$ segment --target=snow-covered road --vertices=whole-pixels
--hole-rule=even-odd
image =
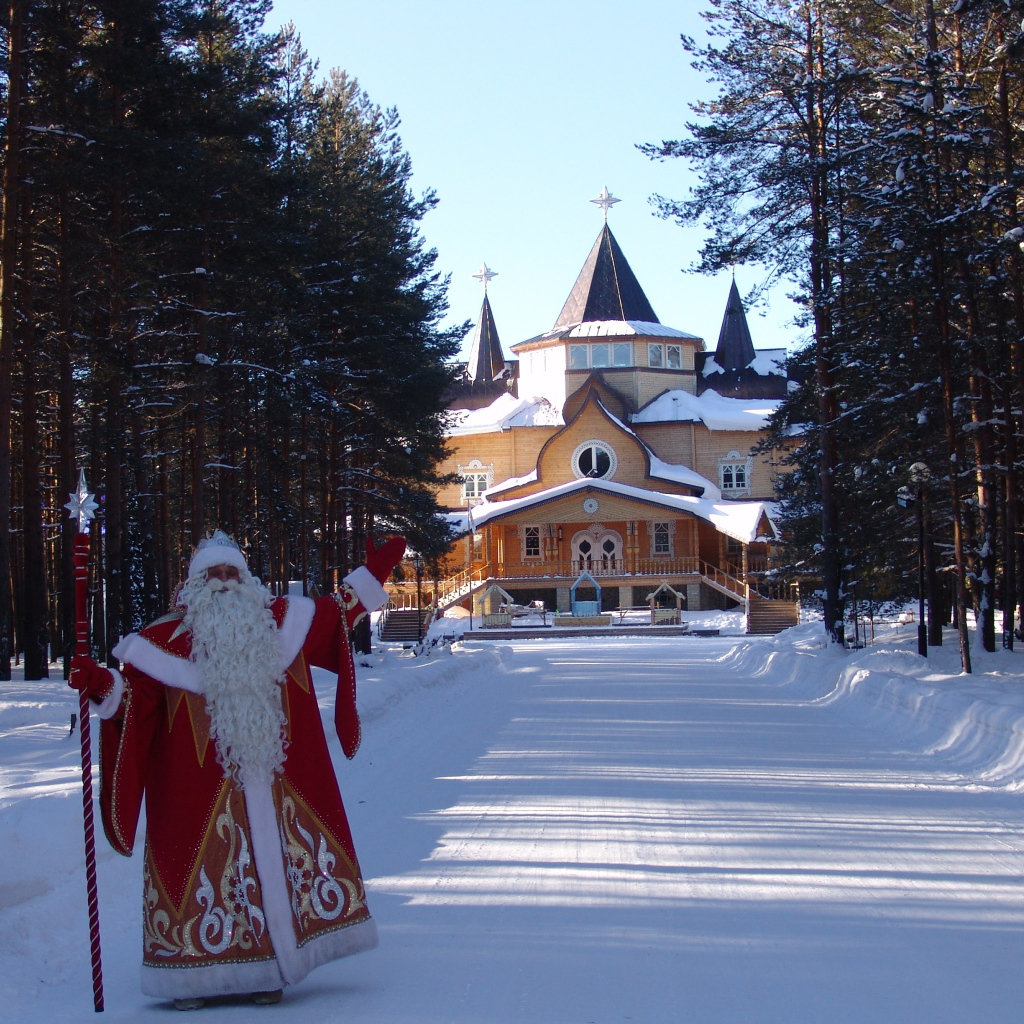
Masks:
[[[381,940],[378,951],[320,969],[271,1010],[227,1005],[203,1012],[219,1019],[309,1019],[364,1024],[616,1024],[623,1021],[749,1024],[824,1022],[988,1022],[1018,1020],[1024,1003],[1024,808],[1020,794],[974,788],[934,756],[903,751],[895,730],[874,726],[842,702],[820,701],[765,667],[757,641],[686,640],[559,640],[487,645],[422,664],[421,681],[370,707],[361,754],[338,768]],[[85,923],[78,877],[70,874],[0,912],[0,1020],[92,1020],[86,963],[62,965],[50,983],[41,982],[43,949],[67,956]],[[100,862],[109,1020],[166,1019],[167,1008],[137,994],[139,864],[108,855]],[[0,817],[4,855],[12,854],[11,830],[23,852],[42,824],[73,828],[75,801],[54,797],[54,765],[29,760],[28,747],[17,758],[38,780],[38,800],[70,806],[35,811],[7,787]],[[45,838],[78,857],[77,835]],[[359,684],[372,696],[375,669]],[[807,672],[820,671],[822,662],[808,655]]]

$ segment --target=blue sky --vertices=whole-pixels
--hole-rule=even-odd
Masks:
[[[682,197],[693,179],[682,161],[652,162],[636,151],[636,144],[680,136],[690,101],[710,94],[711,87],[691,68],[679,42],[680,33],[703,35],[698,4],[636,0],[632,4],[606,0],[497,3],[409,0],[276,0],[267,28],[293,21],[322,72],[338,66],[355,76],[376,104],[397,108],[402,119],[401,135],[414,169],[413,188],[436,190],[440,204],[423,222],[423,234],[439,254],[439,269],[451,275],[449,323],[477,318],[483,291],[473,276],[484,260],[498,275],[488,287],[503,348],[551,328],[601,226],[601,211],[589,202],[605,186],[622,201],[610,211],[609,223],[662,322],[701,336],[714,348],[730,285],[727,272],[710,279],[680,272],[694,261],[703,235],[699,228],[685,230],[656,217],[648,200],[653,193]],[[800,335],[790,323],[795,309],[779,289],[767,310],[751,313],[750,324],[756,347],[784,346]],[[742,292],[755,282],[757,270],[740,267],[736,276]]]

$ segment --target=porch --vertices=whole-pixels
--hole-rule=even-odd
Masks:
[[[665,581],[679,589],[704,586],[746,609],[749,585],[737,575],[725,571],[696,556],[668,558],[633,558],[577,559],[562,561],[535,561],[477,565],[472,569],[463,569],[438,580],[422,580],[421,587],[424,602],[429,604],[439,613],[452,606],[466,601],[496,582],[511,591],[550,590],[559,595],[558,605],[568,606],[568,590],[584,569],[601,580],[602,587],[613,593],[629,588],[644,591],[626,603],[631,605],[645,602],[647,593]],[[387,588],[396,607],[416,607],[416,583],[410,582],[390,583]]]

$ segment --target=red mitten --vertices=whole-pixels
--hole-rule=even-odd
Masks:
[[[109,670],[100,666],[89,656],[79,655],[72,658],[70,677],[67,684],[72,688],[84,692],[95,703],[101,703],[110,692],[114,683],[114,677]]]
[[[406,538],[401,536],[391,536],[379,548],[375,546],[371,537],[367,537],[367,550],[365,563],[366,567],[377,580],[382,584],[388,580],[392,571],[402,559],[406,548]]]

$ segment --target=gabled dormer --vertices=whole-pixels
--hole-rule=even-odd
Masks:
[[[697,357],[697,395],[709,389],[725,397],[741,399],[782,399],[787,393],[786,353],[784,349],[755,350],[745,311],[736,283],[733,278],[724,314],[715,353],[700,353]]]
[[[566,412],[574,410],[564,426],[545,442],[538,456],[535,474],[489,490],[486,498],[491,501],[514,499],[576,480],[590,478],[631,487],[668,493],[718,499],[721,493],[710,481],[684,466],[671,465],[658,458],[627,423],[611,412],[602,400],[602,385],[594,383],[581,394],[572,396],[566,406]]]

